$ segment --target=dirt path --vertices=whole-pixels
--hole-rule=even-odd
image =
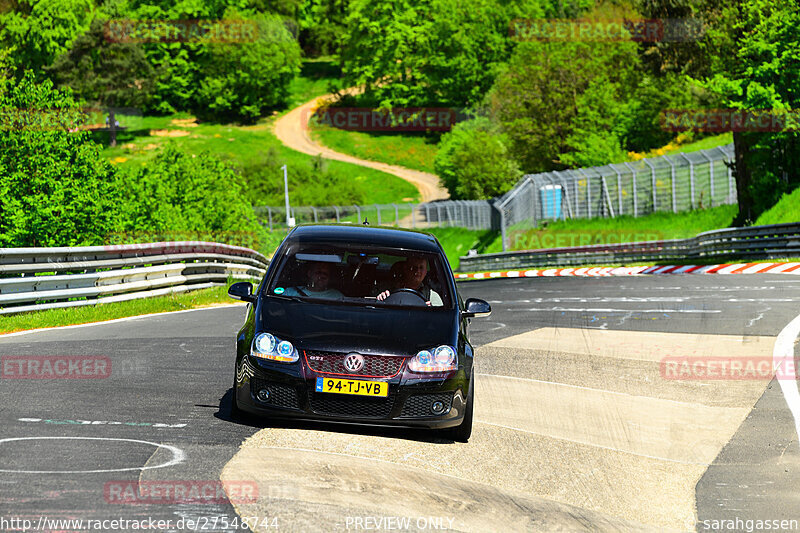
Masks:
[[[413,184],[420,192],[422,201],[426,202],[449,197],[448,191],[440,186],[438,177],[433,174],[414,170],[399,166],[373,161],[360,159],[353,156],[334,151],[312,140],[307,122],[320,102],[333,96],[326,95],[314,99],[292,110],[277,120],[274,125],[274,133],[284,145],[300,152],[315,156],[321,154],[324,158],[341,161],[375,169],[397,176]]]

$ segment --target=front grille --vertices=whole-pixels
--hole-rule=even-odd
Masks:
[[[450,411],[452,404],[453,396],[453,392],[444,392],[446,393],[424,394],[412,395],[405,401],[400,417],[415,417],[438,416],[444,415]],[[441,401],[444,405],[444,410],[438,414],[434,414],[431,410],[431,406],[434,401]]]
[[[346,369],[343,363],[347,354],[343,353],[319,351],[305,351],[306,361],[310,368],[317,373],[369,377],[391,377],[399,373],[406,358],[400,356],[362,355],[364,359],[364,365],[360,371],[354,373]]]
[[[385,419],[389,418],[394,402],[394,394],[390,392],[388,398],[363,398],[355,396],[349,397],[327,393],[310,392],[310,404],[313,411],[320,414],[359,418],[378,418]]]
[[[266,381],[258,378],[251,378],[251,391],[253,396],[259,403],[277,407],[292,409],[300,409],[298,394],[295,388],[291,386],[283,384]],[[269,398],[267,402],[258,401],[257,392],[265,388],[270,391]]]

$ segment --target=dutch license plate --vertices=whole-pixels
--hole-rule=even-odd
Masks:
[[[388,382],[368,381],[352,380],[333,378],[324,378],[318,377],[316,383],[316,392],[357,395],[379,397],[388,397]]]

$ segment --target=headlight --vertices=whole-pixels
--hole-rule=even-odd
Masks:
[[[256,336],[253,342],[251,350],[251,356],[264,359],[291,363],[295,362],[299,359],[299,355],[293,346],[289,341],[281,341],[274,336],[268,333],[261,333]]]
[[[451,346],[443,345],[431,350],[423,350],[419,352],[409,361],[408,368],[415,372],[441,372],[455,370],[457,367],[455,350]]]

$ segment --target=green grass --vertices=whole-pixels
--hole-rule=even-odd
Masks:
[[[487,253],[487,246],[497,237],[497,232],[489,230],[472,230],[463,228],[452,227],[448,228],[432,228],[422,229],[421,231],[432,234],[438,239],[444,250],[452,269],[456,271],[459,267],[459,257],[466,255],[470,249],[474,249],[481,253]]]
[[[272,118],[264,119],[254,126],[225,125],[174,121],[192,120],[190,115],[182,114],[168,117],[121,117],[120,123],[128,127],[118,135],[118,146],[113,148],[105,146],[102,153],[115,164],[122,166],[144,166],[170,140],[189,153],[209,152],[242,167],[258,165],[268,155],[288,167],[290,200],[293,192],[307,185],[292,180],[292,169],[312,167],[315,158],[284,147],[271,131]],[[395,176],[375,170],[337,161],[325,161],[328,171],[354,184],[363,194],[365,203],[386,203],[418,200],[420,194],[413,185]],[[338,202],[334,191],[329,191],[327,198],[332,203]],[[283,192],[276,189],[274,197],[282,198]]]
[[[545,226],[533,227],[523,223],[507,229],[508,251],[614,243],[656,240],[683,239],[693,237],[701,232],[728,227],[737,213],[737,206],[720,206],[714,208],[678,213],[658,213],[640,217],[623,216],[612,218],[574,219],[550,222]],[[503,251],[499,236],[486,247],[486,253]]]
[[[316,141],[334,150],[363,159],[397,165],[425,172],[434,173],[433,163],[438,146],[439,135],[435,134],[409,133],[405,134],[385,132],[369,132],[347,131],[324,125],[312,124],[312,135]]]
[[[314,167],[315,158],[284,147],[272,132],[272,126],[278,115],[311,99],[329,92],[329,85],[341,76],[338,67],[329,59],[305,61],[300,75],[292,81],[286,110],[276,110],[273,116],[264,118],[254,125],[246,126],[231,124],[197,123],[190,114],[182,113],[169,116],[118,116],[119,123],[127,129],[118,133],[118,147],[108,147],[108,134],[103,132],[93,133],[94,138],[104,146],[103,155],[120,167],[145,166],[167,142],[174,142],[181,149],[191,153],[209,152],[242,168],[262,168],[267,160],[275,166],[274,184],[280,182],[281,187],[270,187],[274,192],[256,205],[283,205],[283,198],[281,165],[286,164],[288,168],[290,201],[296,191],[316,191],[314,183],[298,182],[298,176],[309,176],[309,169]],[[419,200],[419,193],[413,185],[393,175],[343,162],[325,160],[324,166],[335,178],[336,183],[349,182],[363,198],[363,203],[389,203]],[[323,188],[317,192],[325,202],[314,202],[318,205],[352,203],[338,196],[335,188]]]
[[[301,70],[301,74],[293,79],[289,87],[290,96],[287,102],[287,110],[291,109],[305,103],[314,98],[331,92],[331,83],[335,80],[341,78],[341,70],[331,58],[319,58],[304,61]]]
[[[0,333],[7,333],[24,330],[80,324],[103,321],[132,316],[190,309],[222,303],[235,303],[227,294],[227,285],[181,294],[81,307],[40,311],[4,316],[0,322]]]
[[[636,161],[645,157],[649,158],[680,153],[687,153],[710,149],[732,143],[732,133],[724,133],[722,134],[703,138],[696,141],[683,144],[680,144],[674,141],[663,147],[651,150],[646,153],[641,153],[629,152],[626,161]]]
[[[724,146],[733,142],[732,133],[725,133],[719,135],[706,137],[697,141],[677,146],[676,148],[668,150],[667,154],[682,152],[693,152],[701,150],[710,149],[720,146]]]
[[[800,222],[800,186],[792,192],[784,194],[778,202],[772,207],[759,216],[754,225],[763,225],[785,223],[796,222]]]

